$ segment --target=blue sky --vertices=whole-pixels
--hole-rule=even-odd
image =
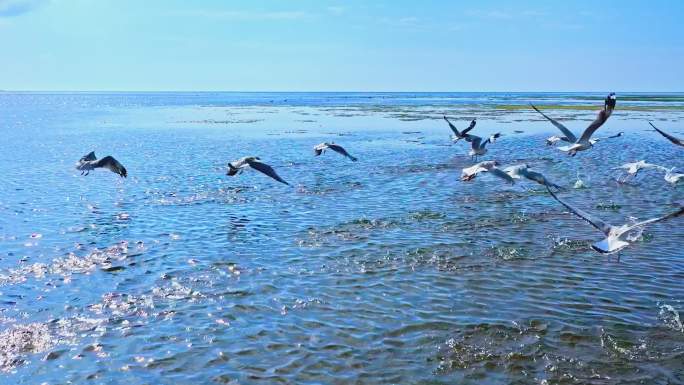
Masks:
[[[116,0],[0,0],[0,90],[233,90],[260,91],[684,91],[684,2],[676,1],[363,1],[191,1],[158,0],[138,1]]]

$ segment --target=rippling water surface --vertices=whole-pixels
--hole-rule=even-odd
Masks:
[[[601,105],[602,94],[82,94],[0,93],[0,129],[2,133],[0,201],[0,383],[203,383],[256,384],[291,383],[327,384],[684,383],[684,219],[648,226],[638,241],[618,255],[598,255],[588,247],[601,236],[594,228],[569,214],[538,185],[522,182],[510,187],[485,174],[468,183],[459,181],[460,169],[471,164],[466,143],[452,144],[441,114],[448,113],[460,128],[477,116],[476,134],[504,133],[484,159],[495,159],[504,164],[525,162],[567,188],[559,194],[569,202],[616,224],[663,215],[684,199],[682,188],[669,185],[658,172],[646,170],[632,182],[618,186],[615,166],[640,159],[684,170],[683,151],[648,129],[647,119],[684,138],[682,95],[618,100],[618,109],[597,136],[626,132],[624,137],[599,142],[593,149],[571,158],[543,142],[556,129],[527,110],[496,107],[502,105]],[[227,162],[246,155],[258,155],[294,186],[287,187],[251,171],[234,178],[225,175]],[[91,149],[100,157],[112,154],[128,168],[127,180],[100,169],[84,178],[72,165]],[[549,111],[577,132],[583,129],[596,111],[578,109]],[[339,142],[360,159],[355,164],[331,152],[314,158],[311,146],[323,141]],[[573,189],[578,174],[588,188]]]

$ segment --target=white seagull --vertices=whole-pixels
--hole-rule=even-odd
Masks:
[[[502,135],[499,133],[497,133],[484,140],[481,137],[469,134],[465,134],[464,138],[466,141],[471,143],[471,149],[468,154],[476,160],[478,156],[485,155],[487,152],[486,145],[489,143],[494,143],[496,139]]]
[[[618,177],[618,182],[623,183],[627,181],[629,177],[635,178],[641,169],[650,169],[667,170],[663,167],[655,164],[648,163],[642,160],[636,162],[626,163],[613,169],[621,169],[626,171],[626,174],[623,180],[621,182]]]
[[[484,161],[467,168],[462,169],[461,180],[465,181],[469,181],[475,178],[480,172],[488,172],[502,179],[511,184],[514,184],[516,179],[525,178],[543,185],[550,186],[561,190],[561,187],[551,182],[540,173],[530,170],[528,165],[525,164],[510,166],[503,169],[498,168],[499,163],[495,161]]]
[[[620,226],[614,226],[607,223],[598,218],[594,217],[583,211],[571,206],[557,197],[547,185],[547,190],[554,198],[571,212],[586,221],[604,234],[606,238],[591,245],[594,250],[601,253],[611,253],[619,251],[630,244],[634,240],[629,237],[632,230],[639,229],[648,224],[676,217],[684,214],[684,205],[676,211],[661,217],[654,218],[633,224],[627,224]]]
[[[476,119],[473,119],[468,127],[462,131],[458,132],[460,131],[448,120],[446,116],[443,116],[443,118],[448,124],[451,130],[453,131],[454,135],[452,135],[452,140],[453,142],[457,142],[461,139],[465,138],[465,137],[469,131],[470,131],[475,127],[476,123]]]
[[[546,139],[546,144],[550,146],[554,146],[557,142],[561,141],[570,142],[569,138],[558,136],[559,135],[554,135]],[[624,135],[624,132],[619,132],[617,134],[603,138],[593,138],[589,139],[589,143],[592,145],[596,144],[599,141],[605,139],[609,139],[616,138],[620,137]]]
[[[81,158],[76,165],[76,169],[81,171],[81,175],[88,175],[90,171],[96,168],[106,168],[124,178],[127,177],[127,170],[121,163],[111,156],[107,156],[98,160],[94,152],[91,152]]]
[[[548,187],[553,187],[560,190],[562,188],[558,185],[550,181],[543,175],[541,173],[530,170],[528,164],[521,164],[507,167],[503,170],[514,179],[519,179],[522,177]]]
[[[580,138],[578,138],[566,127],[562,124],[546,115],[533,105],[531,105],[534,110],[538,112],[560,130],[564,136],[557,139],[553,137],[546,140],[549,144],[549,139],[553,139],[550,144],[552,144],[560,140],[566,141],[571,143],[571,145],[559,147],[560,150],[567,152],[570,156],[575,156],[577,152],[586,150],[591,148],[596,141],[592,143],[591,138],[594,132],[604,124],[612,114],[616,104],[615,93],[610,93],[606,98],[604,102],[604,108],[599,113],[594,121],[585,129]]]
[[[496,161],[485,161],[476,164],[470,167],[462,169],[461,180],[465,181],[469,181],[473,179],[481,172],[489,172],[500,178],[504,179],[511,184],[514,184],[514,179],[508,174],[504,171],[496,167],[500,164]]]
[[[314,146],[314,152],[316,157],[324,153],[327,148],[338,153],[348,158],[353,161],[357,161],[357,158],[350,155],[342,146],[338,145],[333,142],[329,143],[325,142]]]
[[[261,162],[259,157],[244,157],[229,163],[228,166],[229,168],[227,174],[229,176],[234,176],[238,174],[243,172],[248,167],[256,170],[284,184],[289,185],[289,183],[282,179],[273,169],[273,168],[266,164]]]

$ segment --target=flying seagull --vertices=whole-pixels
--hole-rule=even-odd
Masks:
[[[604,234],[606,238],[598,242],[594,243],[591,247],[598,252],[603,253],[610,253],[617,252],[630,244],[628,243],[634,240],[629,237],[632,230],[639,229],[648,224],[679,216],[684,214],[684,205],[676,211],[661,217],[654,218],[633,224],[627,224],[620,226],[614,226],[602,221],[601,219],[594,217],[583,211],[575,208],[558,198],[547,185],[547,190],[554,198],[571,212],[586,221]]]
[[[452,135],[452,141],[457,142],[461,139],[465,138],[466,134],[474,128],[476,124],[476,119],[473,119],[470,124],[467,128],[460,132],[458,130],[448,119],[445,115],[443,118],[448,124],[451,130],[453,131],[454,135]]]
[[[562,124],[546,115],[533,105],[531,105],[534,110],[538,112],[560,130],[564,136],[554,142],[550,143],[552,144],[560,140],[566,141],[571,143],[571,145],[559,147],[560,150],[567,152],[570,156],[575,156],[577,152],[586,150],[592,147],[591,137],[595,131],[605,123],[611,115],[616,105],[615,93],[610,93],[604,101],[604,108],[599,113],[594,121],[585,129],[580,138],[578,138],[566,127]]]
[[[112,156],[107,156],[98,160],[94,152],[94,151],[82,157],[76,165],[76,169],[81,171],[81,175],[88,175],[90,171],[96,168],[106,168],[124,178],[127,177],[127,171],[125,167]]]
[[[229,176],[235,176],[235,175],[243,172],[248,167],[256,170],[284,184],[289,185],[289,184],[279,176],[277,174],[273,169],[273,168],[266,164],[261,162],[259,157],[243,157],[228,164],[229,168],[227,174]]]
[[[546,144],[550,146],[554,146],[557,142],[561,141],[570,142],[570,141],[567,137],[563,137],[556,135],[554,135],[546,139]],[[589,139],[589,144],[593,145],[599,141],[605,139],[609,139],[616,138],[620,137],[624,135],[624,132],[619,132],[617,134],[603,138],[593,138]]]
[[[623,183],[627,181],[629,177],[635,178],[641,169],[650,169],[667,170],[663,167],[655,164],[648,163],[643,160],[639,160],[641,161],[626,163],[613,169],[623,169],[627,173],[622,181],[618,180],[618,182]]]
[[[484,172],[489,172],[496,176],[505,180],[510,184],[514,184],[514,179],[508,174],[502,170],[496,167],[500,164],[496,161],[485,161],[476,164],[470,167],[462,169],[461,180],[465,181],[469,181],[475,178],[479,173]]]
[[[540,173],[530,170],[528,165],[525,164],[510,166],[503,169],[498,168],[499,163],[495,161],[484,161],[462,170],[461,180],[465,181],[469,181],[475,178],[480,172],[488,172],[502,179],[511,184],[514,184],[516,179],[525,178],[543,185],[561,189],[561,187],[551,182]]]
[[[338,153],[352,160],[353,161],[357,161],[357,158],[350,155],[342,146],[338,145],[333,142],[329,143],[325,142],[314,146],[314,152],[316,157],[324,153],[327,148]]]
[[[526,178],[527,179],[548,187],[553,187],[557,189],[562,189],[560,186],[550,181],[543,175],[541,173],[530,170],[528,164],[521,164],[507,167],[503,170],[514,179]]]
[[[654,125],[650,122],[649,123],[654,129],[671,142],[676,145],[684,147],[684,141],[673,136],[659,129]]]
[[[489,143],[494,143],[496,139],[502,135],[499,133],[497,133],[484,140],[481,137],[469,134],[462,135],[466,141],[471,143],[471,150],[469,151],[469,155],[477,160],[477,157],[486,154],[487,151],[486,146]]]

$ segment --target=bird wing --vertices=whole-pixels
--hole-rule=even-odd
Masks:
[[[112,156],[107,156],[98,160],[93,164],[94,168],[106,168],[115,173],[120,175],[122,177],[127,177],[127,171],[125,167]]]
[[[254,169],[284,184],[289,185],[289,184],[279,176],[277,174],[273,169],[273,168],[266,164],[255,160],[251,160],[253,161],[248,161],[249,166]]]
[[[562,124],[555,120],[556,119],[551,118],[545,114],[536,107],[534,105],[530,104],[533,109],[539,113],[548,120],[564,134],[566,138],[570,140],[570,142],[575,142],[577,139],[575,135],[566,127]]]
[[[520,171],[527,167],[524,165],[512,165],[514,166],[509,166],[503,169],[504,173],[505,172],[510,176],[515,179],[520,179]]]
[[[608,119],[611,115],[616,103],[615,99],[611,98],[610,94],[605,100],[604,109],[599,112],[596,118],[585,130],[582,134],[579,140],[580,142],[584,141],[588,141],[596,130],[602,126]]]
[[[239,168],[235,166],[234,166],[232,162],[228,163],[228,169],[227,174],[228,176],[232,176],[236,175],[239,171]]]
[[[667,139],[673,143],[680,146],[684,146],[684,142],[681,140],[659,129],[654,125],[650,122],[648,123],[658,132]]]
[[[512,184],[516,183],[515,182],[514,178],[510,175],[504,171],[498,168],[494,167],[489,170],[489,172],[498,177],[503,179]]]
[[[97,159],[95,154],[94,151],[91,151],[91,152],[83,156],[80,160],[81,161],[93,161]]]
[[[314,152],[315,156],[320,156],[322,154],[323,150],[323,149],[316,147],[314,147]]]
[[[602,221],[601,219],[593,217],[587,213],[583,211],[573,207],[563,201],[555,195],[548,185],[546,185],[547,190],[552,196],[556,200],[564,206],[570,211],[579,217],[583,219],[596,228],[601,231],[606,235],[608,235],[612,227],[612,226]]]
[[[465,168],[462,169],[462,174],[465,175],[475,175],[481,172],[483,172],[487,171],[487,167],[486,169],[482,164],[483,163],[479,163],[472,166]]]
[[[678,209],[678,210],[663,216],[655,218],[650,219],[636,223],[625,228],[623,232],[629,231],[635,228],[644,226],[648,224],[668,219],[680,216],[684,214],[684,205]]]
[[[471,142],[471,147],[474,149],[479,149],[482,142],[482,138],[474,135],[468,134],[464,137],[467,142]]]
[[[461,134],[464,135],[465,135],[474,128],[476,124],[476,120],[474,119],[473,119],[470,124],[467,128],[463,130]]]
[[[443,116],[444,119],[448,124],[450,128],[458,138],[462,137],[462,135],[454,125],[450,122],[446,116]]]
[[[551,182],[542,174],[541,173],[529,170],[525,169],[527,170],[521,170],[521,172],[520,172],[524,177],[528,179],[536,182],[543,185],[553,187],[559,189],[560,189],[560,186],[556,185],[557,184]]]
[[[475,146],[475,142],[473,142],[473,147],[474,149],[478,147],[484,149],[488,143],[494,143],[496,139],[500,137],[502,135],[499,133],[497,133],[487,138],[486,140],[479,142],[477,147]]]
[[[353,161],[356,161],[357,159],[349,154],[344,148],[339,145],[335,144],[332,144],[328,145],[328,148],[346,157],[347,157]]]

